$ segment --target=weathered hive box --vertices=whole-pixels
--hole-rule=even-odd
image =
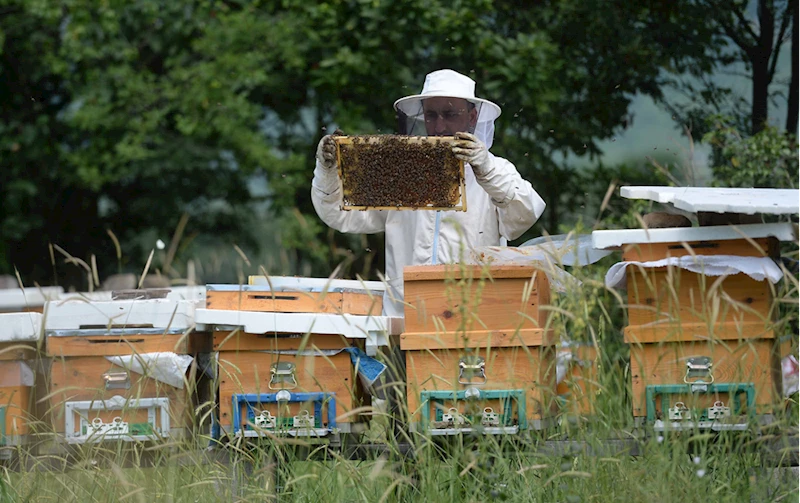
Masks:
[[[437,210],[466,211],[466,196],[464,170],[464,162],[456,158],[452,152],[453,137],[430,137],[387,135],[367,135],[363,136],[334,136],[337,147],[337,163],[343,191],[342,210],[388,209]]]
[[[218,352],[219,374],[219,427],[229,435],[255,437],[271,434],[324,437],[330,434],[354,432],[362,427],[365,419],[355,410],[366,402],[365,392],[356,373],[355,361],[374,361],[368,355],[376,355],[378,347],[386,345],[389,335],[399,333],[398,324],[401,320],[378,316],[383,285],[379,283],[316,278],[252,277],[249,286],[208,285],[207,308],[196,310],[197,322],[214,333],[214,350]]]
[[[189,433],[195,422],[193,398],[199,374],[195,357],[198,353],[210,351],[210,335],[194,331],[194,302],[164,299],[88,302],[68,301],[49,303],[45,329],[47,340],[47,354],[51,359],[49,378],[49,399],[54,430],[70,443],[97,442],[105,440],[142,441],[179,437]]]
[[[44,306],[47,301],[57,299],[64,291],[62,287],[27,287],[25,288],[20,288],[0,289],[0,313],[27,312],[42,312]]]
[[[38,419],[38,415],[34,399],[35,391],[35,375],[29,363],[38,355],[37,345],[41,332],[42,314],[34,312],[0,314],[0,445],[18,445],[24,443],[31,432],[30,424]]]
[[[513,433],[522,429],[539,427],[556,412],[553,331],[548,327],[549,281],[544,272],[531,266],[476,266],[436,265],[405,267],[404,272],[405,329],[400,339],[401,350],[405,350],[408,406],[413,422],[435,434],[453,434],[479,427],[488,433]]]
[[[677,427],[696,425],[716,429],[744,429],[743,415],[770,414],[778,400],[780,378],[780,356],[773,329],[773,285],[783,274],[773,260],[779,239],[792,239],[793,230],[790,224],[750,224],[733,227],[729,226],[618,231],[594,231],[593,236],[595,247],[608,248],[610,244],[622,249],[624,262],[611,267],[606,278],[606,286],[627,288],[629,324],[624,331],[625,342],[631,345],[631,363],[633,415]]]

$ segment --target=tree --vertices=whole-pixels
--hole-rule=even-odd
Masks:
[[[665,68],[711,68],[700,56],[720,44],[695,2],[552,0],[525,3],[487,0],[431,1],[346,0],[318,3],[297,0],[269,1],[168,1],[12,0],[1,21],[5,38],[0,71],[13,84],[14,102],[5,106],[0,125],[0,147],[8,150],[0,180],[5,198],[2,233],[9,244],[3,266],[17,265],[27,280],[46,281],[51,275],[46,243],[55,242],[79,258],[113,257],[116,250],[105,229],[118,233],[125,257],[142,264],[152,248],[139,237],[170,234],[185,213],[190,215],[187,233],[243,243],[252,242],[253,210],[246,182],[254,174],[267,178],[269,220],[280,224],[280,240],[303,274],[326,275],[344,261],[343,275],[372,275],[383,267],[382,236],[345,236],[326,229],[316,216],[309,199],[315,145],[330,127],[339,126],[349,134],[395,131],[396,119],[390,104],[399,97],[418,92],[425,73],[446,66],[475,77],[479,93],[503,106],[494,151],[512,160],[549,203],[546,219],[521,241],[545,228],[551,232],[576,215],[580,197],[574,170],[555,156],[599,154],[597,143],[632,124],[627,108],[636,92],[660,98]],[[101,274],[115,268],[112,260],[100,260]],[[34,89],[37,101],[25,101]]]
[[[706,122],[709,117],[720,114],[731,116],[737,120],[736,129],[755,135],[767,126],[770,102],[784,95],[788,105],[786,129],[789,134],[796,134],[798,110],[797,105],[797,2],[790,0],[691,0],[699,11],[703,12],[715,39],[724,41],[723,45],[717,44],[696,59],[699,66],[688,68],[689,79],[681,78],[674,80],[673,85],[689,98],[689,103],[667,103],[668,107],[676,113],[682,123],[690,123],[699,137],[708,131]],[[791,39],[792,50],[791,77],[787,87],[777,87],[774,78],[783,46]],[[729,86],[715,82],[713,75],[726,74],[747,78],[753,86],[749,100],[739,95]],[[688,30],[686,36],[692,36]]]

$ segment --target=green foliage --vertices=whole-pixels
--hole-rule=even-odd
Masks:
[[[713,146],[714,152],[712,170],[717,186],[769,188],[798,188],[798,174],[800,170],[797,153],[798,149],[797,138],[774,127],[769,126],[753,136],[743,137],[728,121],[718,118],[715,122],[715,127],[702,139]]]
[[[543,1],[532,4],[483,0],[390,2],[386,0],[211,2],[205,0],[165,1],[7,0],[0,15],[0,92],[9,98],[0,104],[0,197],[4,200],[0,217],[0,274],[18,267],[27,283],[52,281],[47,244],[53,241],[81,259],[97,254],[102,275],[116,269],[115,250],[105,230],[116,232],[129,262],[122,266],[138,270],[152,247],[138,237],[148,235],[169,238],[182,214],[190,214],[186,235],[225,238],[255,249],[260,241],[254,233],[254,220],[281,221],[281,243],[293,260],[281,262],[314,275],[327,275],[344,259],[347,273],[382,270],[381,236],[356,237],[330,233],[317,219],[309,198],[315,145],[328,128],[339,125],[347,134],[395,131],[393,100],[419,91],[425,73],[447,66],[475,78],[478,94],[502,105],[493,152],[510,159],[548,202],[545,218],[521,240],[574,223],[591,204],[580,200],[605,190],[592,186],[596,181],[553,159],[568,154],[597,156],[597,142],[632,124],[627,108],[636,92],[659,98],[667,70],[704,72],[711,68],[698,55],[720,43],[704,26],[706,11],[689,1],[654,4],[592,0]],[[267,191],[261,204],[246,185],[253,175],[267,179]],[[61,281],[84,281],[77,273]]]

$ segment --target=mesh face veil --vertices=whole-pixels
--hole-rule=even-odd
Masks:
[[[475,83],[472,79],[451,70],[440,70],[428,74],[421,94],[402,98],[395,102],[394,107],[397,113],[397,127],[400,134],[416,136],[451,136],[457,132],[467,132],[475,134],[489,149],[493,145],[494,121],[500,114],[500,108],[492,102],[475,97],[474,91]]]

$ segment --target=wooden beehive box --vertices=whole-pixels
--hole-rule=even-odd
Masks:
[[[1,445],[17,445],[24,442],[26,437],[31,433],[30,423],[36,421],[41,415],[35,404],[34,396],[36,392],[36,376],[27,362],[34,360],[40,354],[37,347],[42,325],[42,315],[37,312],[25,312],[21,313],[0,313],[0,420]]]
[[[342,208],[346,210],[384,209],[453,210],[466,211],[466,199],[464,163],[452,154],[452,145],[455,141],[455,137],[415,137],[395,135],[367,135],[363,136],[334,136],[337,147],[337,163],[343,190]]]
[[[524,417],[518,417],[520,408],[499,397],[475,401],[479,413],[487,408],[503,416],[513,424],[521,426],[550,417],[555,411],[555,381],[553,333],[548,327],[546,306],[550,295],[548,279],[542,271],[530,266],[495,266],[487,267],[435,266],[412,266],[404,268],[405,328],[399,343],[406,356],[408,406],[414,423],[427,417],[434,422],[452,407],[463,413],[476,414],[467,400],[427,400],[427,411],[420,407],[422,394],[435,391],[465,392],[468,388],[478,388],[481,392],[518,391],[524,399]],[[482,375],[476,373],[480,358],[483,364]]]
[[[50,302],[46,324],[47,355],[50,359],[48,396],[50,407],[49,419],[55,431],[68,442],[77,443],[105,440],[152,440],[168,436],[174,438],[188,434],[195,424],[194,401],[197,382],[200,377],[195,356],[211,349],[210,334],[193,331],[194,302],[162,299],[102,302]]]
[[[743,273],[735,273],[724,276],[710,276],[676,267],[641,267],[635,265],[627,265],[625,283],[628,299],[628,325],[624,330],[625,343],[630,343],[633,415],[651,420],[681,420],[675,407],[682,405],[692,417],[702,420],[714,419],[713,410],[723,407],[736,418],[746,413],[770,414],[778,398],[777,387],[780,383],[779,353],[773,329],[774,309],[772,285],[767,281],[758,281]],[[595,231],[603,239],[595,239],[595,243],[619,238],[624,262],[652,262],[672,257],[715,256],[755,257],[767,260],[777,254],[779,236],[783,239],[793,234],[790,227],[774,224],[748,224],[736,228],[725,226],[715,227],[618,231]]]
[[[337,335],[257,334],[238,331],[215,331],[214,336],[214,349],[219,354],[219,422],[222,429],[229,432],[233,430],[233,395],[253,395],[274,394],[284,389],[292,394],[305,393],[326,393],[333,394],[338,425],[359,423],[364,419],[358,414],[349,413],[364,404],[365,397],[348,354],[343,349],[351,346],[351,341]],[[258,412],[267,411],[283,425],[288,426],[292,418],[306,411],[317,421],[316,429],[329,427],[327,411],[331,403],[323,403],[322,410],[315,412],[313,402],[291,401],[286,403],[258,403]],[[247,414],[248,404],[238,403],[240,423],[235,429],[246,431],[254,429]],[[287,365],[281,373],[280,364]]]
[[[771,414],[775,405],[780,402],[778,392],[781,382],[779,349],[771,330],[754,336],[740,335],[731,330],[723,329],[718,332],[706,330],[697,332],[691,328],[678,324],[672,324],[666,329],[655,334],[637,327],[627,327],[625,331],[625,342],[631,345],[631,364],[633,413],[635,417],[647,417],[648,386],[665,387],[676,385],[680,386],[697,382],[737,385],[740,392],[752,386],[755,410],[747,407],[746,395],[737,396],[729,390],[671,393],[668,397],[668,405],[673,406],[680,401],[693,410],[707,409],[719,401],[725,406],[738,409],[739,413]],[[668,419],[662,415],[667,404],[662,405],[663,395],[655,394],[653,399],[655,419]],[[698,362],[703,363],[703,359],[712,364],[709,371],[692,372],[686,364]]]
[[[336,280],[340,282],[347,282],[348,287],[334,287],[317,290],[284,287],[272,288],[268,285],[207,285],[206,298],[206,308],[239,311],[255,311],[281,313],[320,313],[370,315],[379,316],[383,308],[383,292],[366,290],[356,281]]]

